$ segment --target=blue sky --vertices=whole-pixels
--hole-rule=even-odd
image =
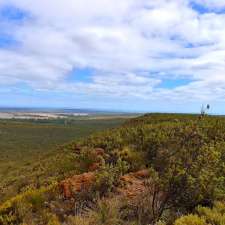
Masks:
[[[202,104],[211,103],[211,113],[225,114],[225,0],[212,1],[208,0],[114,0],[59,0],[56,5],[54,0],[42,0],[38,1],[26,0],[0,0],[0,106],[90,108],[123,111],[191,112],[199,112]]]

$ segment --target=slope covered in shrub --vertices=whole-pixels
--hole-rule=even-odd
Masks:
[[[221,224],[214,221],[216,216],[223,222],[224,211],[214,212],[219,203],[223,210],[225,197],[225,118],[209,116],[165,114],[148,114],[128,121],[120,127],[103,132],[97,133],[85,139],[62,146],[63,151],[71,154],[71,158],[76,166],[76,173],[79,174],[91,172],[95,176],[93,185],[86,189],[78,188],[82,191],[72,190],[74,186],[69,183],[70,195],[65,196],[61,189],[45,200],[36,211],[35,202],[29,202],[32,206],[32,215],[37,224],[85,224],[92,225],[96,224],[125,225],[136,224],[140,225],[155,224]],[[138,178],[145,187],[140,189],[134,187],[135,183],[129,174],[144,170],[148,172],[147,179]],[[24,222],[23,218],[17,219],[17,205],[8,210],[0,213],[3,220],[10,215],[14,218],[17,224]],[[132,197],[121,195],[131,182],[133,190],[140,190]],[[129,178],[124,182],[122,177]],[[10,224],[5,220],[4,224]]]

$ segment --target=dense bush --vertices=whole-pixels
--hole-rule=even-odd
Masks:
[[[207,225],[207,224],[204,218],[201,218],[196,215],[187,215],[189,216],[184,216],[179,219],[175,222],[175,225]]]
[[[114,187],[119,185],[119,178],[128,171],[129,167],[127,163],[126,162],[119,159],[115,165],[107,164],[103,163],[103,164],[100,169],[96,175],[96,180],[94,185],[93,190],[94,191],[102,196],[109,193],[114,190],[113,189]]]
[[[176,220],[175,225],[198,225],[224,225],[225,223],[225,204],[221,202],[215,202],[213,208],[204,207],[200,206],[197,207],[196,212],[198,214],[184,216]]]
[[[44,187],[38,190],[29,190],[22,194],[18,195],[15,197],[7,201],[1,205],[0,206],[0,224],[7,225],[14,225],[24,223],[32,224],[33,222],[34,217],[34,213],[40,214],[44,209],[44,198],[46,202],[49,198],[50,198],[51,194],[57,195],[57,185],[56,183],[46,187]]]

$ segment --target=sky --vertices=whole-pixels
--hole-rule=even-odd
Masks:
[[[61,0],[0,0],[0,106],[15,107],[58,107],[103,109],[120,111],[151,112],[200,112],[202,104],[211,104],[210,113],[219,114],[225,114],[225,0]]]

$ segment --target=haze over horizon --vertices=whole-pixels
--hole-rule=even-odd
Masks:
[[[225,0],[113,0],[60,0],[56,1],[50,0],[0,0],[0,107],[25,107],[80,108],[122,111],[157,112],[199,112],[202,104],[208,104],[212,105],[210,113],[217,114],[225,114]]]

